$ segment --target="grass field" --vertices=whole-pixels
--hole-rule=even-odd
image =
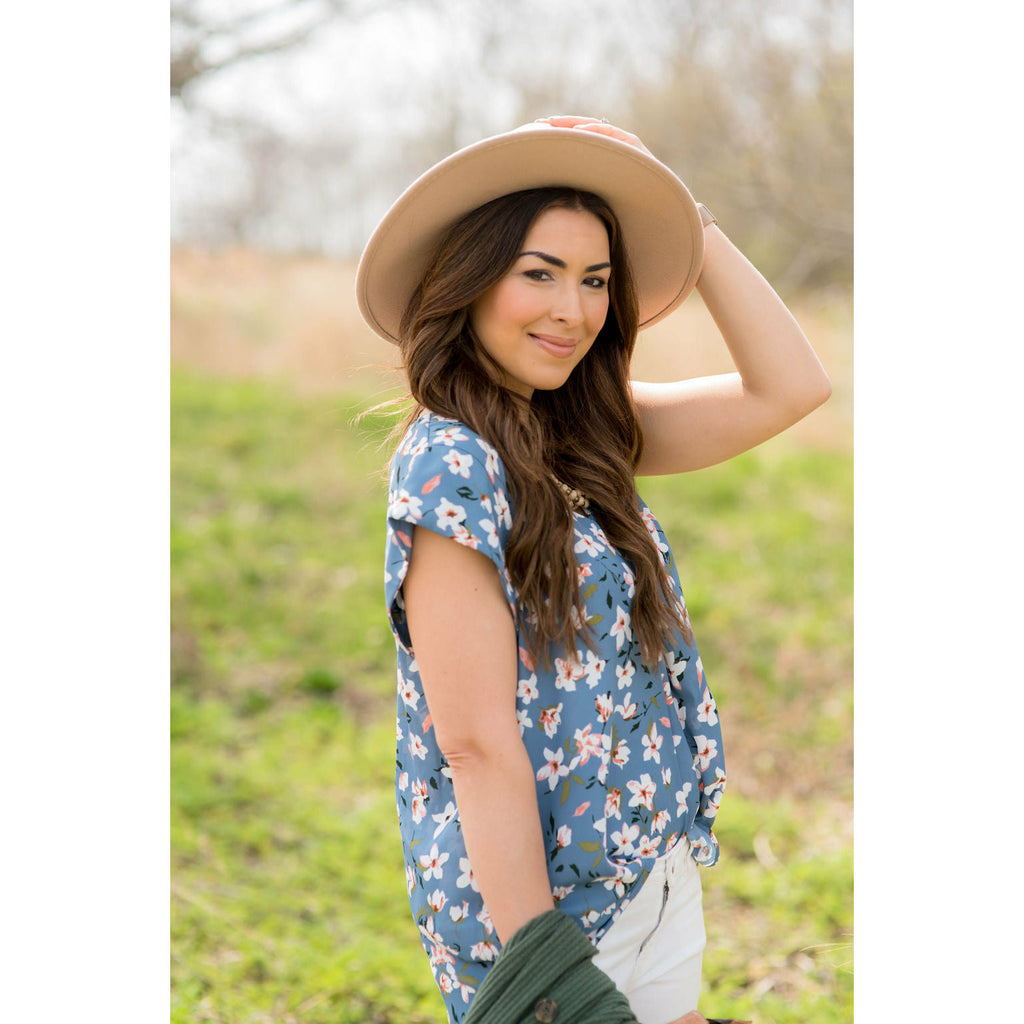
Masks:
[[[353,421],[391,382],[370,367],[380,357],[354,324],[347,293],[335,287],[351,270],[313,261],[274,262],[251,254],[191,255],[174,260],[172,421],[172,1021],[443,1024],[442,1008],[408,911],[393,795],[393,646],[382,608],[384,418]],[[844,304],[816,300],[808,306],[824,329],[819,347],[836,387],[836,401],[797,430],[721,467],[682,477],[641,480],[641,490],[672,538],[703,658],[723,714],[731,781],[716,828],[724,852],[719,866],[703,873],[709,945],[705,957],[704,1013],[750,1017],[761,1024],[852,1020],[852,464],[845,416],[849,358]],[[351,343],[347,365],[318,361],[311,324],[331,293],[342,296],[334,329]]]

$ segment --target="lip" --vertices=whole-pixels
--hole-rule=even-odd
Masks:
[[[573,355],[578,343],[575,339],[569,339],[541,334],[531,333],[530,336],[539,347],[550,354],[558,358],[568,358]]]

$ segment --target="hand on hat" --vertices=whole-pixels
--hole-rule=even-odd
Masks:
[[[603,120],[573,115],[560,115],[550,117],[538,118],[536,122],[549,124],[555,127],[562,127],[575,128],[600,134],[625,142],[653,156],[647,148],[637,136]]]

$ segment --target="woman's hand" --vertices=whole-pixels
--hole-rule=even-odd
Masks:
[[[568,127],[603,135],[622,141],[634,146],[649,155],[653,156],[637,136],[605,121],[598,119],[573,115],[561,115],[536,119],[541,123],[546,123],[556,127]]]

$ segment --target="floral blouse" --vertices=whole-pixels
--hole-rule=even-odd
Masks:
[[[581,594],[595,640],[589,649],[555,652],[549,672],[532,664],[522,643],[519,648],[517,711],[522,738],[533,764],[552,892],[560,911],[572,917],[595,945],[639,890],[654,863],[685,836],[698,863],[710,866],[718,859],[718,845],[711,829],[726,781],[719,719],[696,648],[680,634],[654,670],[643,667],[630,616],[635,581],[629,564],[614,550],[592,513],[575,512],[575,545]],[[449,768],[437,745],[405,619],[401,588],[408,567],[414,524],[431,530],[489,556],[500,576],[513,616],[518,599],[503,558],[513,519],[504,468],[494,447],[462,423],[425,412],[410,426],[393,459],[390,478],[385,579],[389,617],[397,648],[397,734],[396,791],[411,908],[452,1023],[460,1021],[501,946],[467,859]],[[641,502],[642,516],[662,556],[686,623],[685,605],[670,547],[651,511]]]

